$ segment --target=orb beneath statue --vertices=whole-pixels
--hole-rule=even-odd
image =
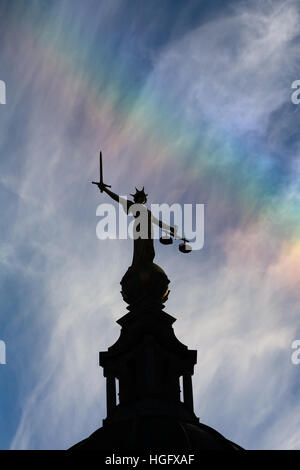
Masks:
[[[154,263],[149,263],[137,266],[130,266],[120,282],[122,288],[121,293],[125,302],[132,305],[147,298],[148,297],[162,304],[167,300],[169,292],[168,286],[170,281],[162,268]]]

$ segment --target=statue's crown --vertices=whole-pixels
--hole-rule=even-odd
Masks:
[[[134,200],[139,200],[144,199],[145,201],[146,202],[148,194],[145,193],[144,188],[143,186],[142,190],[138,190],[135,186],[136,192],[135,194],[131,194],[132,197],[133,195]]]

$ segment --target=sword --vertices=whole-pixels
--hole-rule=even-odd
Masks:
[[[103,171],[102,156],[102,152],[100,151],[99,161],[100,171],[100,181],[98,182],[94,182],[93,180],[92,184],[99,186],[100,184],[105,187],[111,187],[111,185],[104,184],[103,181]],[[100,189],[101,193],[103,192],[103,189]]]

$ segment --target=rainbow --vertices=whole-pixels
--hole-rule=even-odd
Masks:
[[[281,240],[280,258],[290,260],[289,268],[294,274],[294,278],[300,279],[300,247],[299,186],[294,185],[293,192],[287,190],[292,183],[283,163],[277,162],[261,143],[240,138],[221,129],[216,124],[202,118],[197,123],[186,120],[179,104],[172,98],[171,91],[158,87],[150,92],[146,87],[141,93],[125,63],[117,64],[106,37],[97,32],[97,40],[91,41],[91,51],[83,38],[80,27],[62,28],[51,15],[43,21],[37,21],[31,7],[16,24],[14,16],[16,38],[10,38],[15,45],[22,36],[21,47],[25,57],[39,57],[43,68],[39,73],[41,90],[46,90],[49,77],[60,102],[67,103],[76,94],[85,97],[87,117],[83,124],[96,133],[99,129],[106,140],[105,144],[110,150],[110,158],[115,159],[129,147],[136,149],[143,148],[143,157],[149,173],[157,171],[172,162],[182,162],[185,170],[183,180],[186,187],[195,182],[200,183],[213,177],[219,186],[228,188],[231,202],[238,205],[241,212],[255,218],[255,223],[271,237],[275,236]],[[94,158],[95,168],[98,161]]]

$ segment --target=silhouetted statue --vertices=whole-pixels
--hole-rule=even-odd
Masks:
[[[102,152],[100,152],[100,182],[91,182],[96,185],[97,185],[101,193],[106,192],[112,199],[121,204],[126,214],[134,216],[136,220],[133,227],[134,241],[134,248],[132,266],[144,265],[146,263],[152,263],[155,257],[155,253],[153,241],[153,223],[162,229],[166,234],[160,238],[161,244],[172,244],[172,237],[184,241],[179,247],[181,252],[188,253],[191,251],[191,247],[185,244],[189,241],[184,238],[177,236],[177,226],[173,227],[156,218],[145,205],[147,201],[147,195],[144,190],[144,186],[141,191],[136,188],[136,193],[130,195],[133,197],[133,201],[123,198],[109,189],[111,186],[104,183],[103,180]]]
[[[132,266],[144,265],[153,262],[155,254],[153,239],[153,223],[166,231],[170,232],[171,235],[175,236],[175,227],[170,226],[157,219],[145,205],[147,201],[147,195],[144,191],[144,187],[140,192],[136,187],[136,193],[130,195],[133,196],[133,201],[121,197],[107,188],[106,185],[99,183],[98,187],[102,193],[102,191],[106,192],[111,198],[121,204],[125,212],[129,215],[133,215],[135,218],[133,229],[134,237],[134,246]],[[146,237],[144,239],[140,234],[145,233]],[[143,229],[140,224],[145,224]]]
[[[133,227],[134,239],[134,246],[132,266],[144,265],[148,263],[153,263],[155,253],[153,239],[153,223],[154,223],[174,237],[176,233],[175,227],[170,226],[157,219],[145,205],[147,201],[147,195],[144,191],[144,187],[140,191],[136,188],[136,193],[130,195],[133,197],[133,201],[123,198],[109,189],[112,186],[104,184],[103,179],[102,156],[102,152],[100,152],[100,181],[92,183],[97,185],[101,193],[105,192],[115,201],[121,204],[126,214],[134,216],[136,220]],[[144,223],[144,227],[140,226]]]

